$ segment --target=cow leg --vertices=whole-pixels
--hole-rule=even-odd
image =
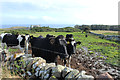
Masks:
[[[55,60],[55,64],[57,67],[57,57]]]
[[[5,47],[5,43],[1,43],[2,50],[4,51]]]
[[[6,43],[1,43],[2,49],[2,50],[6,52],[7,51],[8,53],[8,49],[9,49]],[[5,50],[5,45],[7,48]]]
[[[9,47],[7,45],[5,52],[8,53],[9,53]]]
[[[66,59],[64,59],[64,65],[66,68],[66,63],[67,63]]]
[[[71,60],[71,55],[68,60],[69,68],[71,68],[70,64]]]
[[[8,45],[6,49],[8,52],[9,48]]]
[[[28,54],[28,48],[25,48],[25,54]]]
[[[33,53],[32,55],[33,59],[35,56]]]
[[[24,53],[24,49],[19,46],[20,51],[23,53]]]
[[[29,46],[28,42],[25,41],[25,53],[28,54],[28,46]]]
[[[5,43],[1,43],[2,50],[1,57],[1,58],[3,62],[5,58],[5,54],[4,56],[5,53],[4,48],[5,50]]]
[[[55,62],[56,67],[57,66],[57,62]]]

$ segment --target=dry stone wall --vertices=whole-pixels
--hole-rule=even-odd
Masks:
[[[104,39],[116,41],[120,41],[120,35],[108,35],[98,34],[96,33],[90,32],[91,34],[101,37],[99,38],[104,38]]]
[[[61,65],[57,65],[56,67],[55,63],[46,63],[46,59],[45,61],[44,59],[40,57],[36,57],[32,58],[31,54],[17,53],[13,54],[15,55],[10,55],[5,58],[5,61],[3,66],[7,66],[7,67],[10,71],[15,73],[24,78],[30,79],[35,78],[45,80],[43,79],[54,80],[52,79],[60,80],[73,79],[80,80],[78,79],[83,80],[94,80],[94,78],[92,75],[88,75],[84,74],[86,73],[85,71],[81,71],[81,72],[76,69],[72,69]]]
[[[109,40],[120,41],[120,35],[108,35],[104,36],[105,39]]]

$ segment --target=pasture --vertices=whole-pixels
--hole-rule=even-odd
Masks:
[[[99,38],[99,37],[89,34],[88,35],[87,39],[85,36],[86,34],[85,33],[77,32],[38,32],[34,34],[29,34],[37,37],[41,35],[45,37],[47,34],[56,35],[54,36],[60,35],[64,35],[65,36],[67,34],[73,34],[76,41],[80,41],[83,43],[80,45],[76,47],[79,49],[85,47],[89,48],[88,49],[88,51],[93,51],[93,53],[98,52],[102,55],[105,56],[107,56],[106,62],[110,63],[114,65],[118,65],[118,61],[120,50],[119,52],[120,47],[120,43],[118,43],[111,41]],[[116,31],[115,33],[117,34]]]
[[[37,37],[41,35],[44,37],[48,34],[56,36],[59,35],[63,35],[65,36],[67,34],[72,34],[74,35],[74,39],[77,41],[81,41],[82,43],[82,44],[77,46],[77,49],[85,49],[82,47],[86,47],[88,51],[92,51],[92,54],[96,54],[94,53],[98,52],[102,55],[107,57],[106,60],[106,62],[114,65],[120,65],[118,64],[119,62],[119,57],[120,49],[119,51],[120,47],[120,43],[116,43],[116,42],[103,39],[102,39],[97,36],[93,36],[95,35],[88,34],[88,37],[85,37],[86,34],[85,33],[77,32],[37,32],[35,33],[29,33],[29,34],[34,36]],[[13,53],[16,52],[17,52],[17,50],[9,49],[9,51]],[[98,57],[102,58],[103,57],[97,56]],[[98,32],[101,33],[105,33],[103,32]],[[114,33],[117,34],[116,31]],[[112,33],[114,32],[110,32]]]
[[[98,34],[111,35],[119,35],[118,32],[119,31],[111,31],[99,30],[92,30],[90,31]]]
[[[107,39],[102,39],[97,36],[91,34],[87,34],[88,36],[89,37],[85,37],[86,33],[78,32],[37,32],[33,33],[29,33],[29,34],[34,36],[37,37],[41,35],[44,37],[48,34],[56,36],[58,35],[62,35],[66,36],[66,34],[73,34],[73,36],[76,41],[80,41],[82,42],[81,45],[78,45],[77,48],[80,52],[79,53],[72,56],[71,64],[71,68],[76,69],[80,71],[83,70],[87,71],[87,73],[92,75],[95,76],[99,74],[101,73],[99,72],[103,72],[105,68],[108,68],[108,65],[105,64],[100,62],[102,60],[103,62],[106,62],[110,64],[120,66],[119,62],[120,60],[120,43],[112,41],[106,40]],[[10,52],[14,54],[14,53],[18,52],[17,53],[21,51],[17,49],[9,49]],[[111,72],[110,71],[114,69],[114,70],[117,68],[114,66],[115,68],[111,68],[106,71],[114,74],[117,74],[117,71]],[[63,63],[58,57],[58,64],[63,65]],[[90,67],[90,64],[91,64],[94,65],[95,65],[94,70]],[[29,53],[31,53],[31,49],[29,47]],[[106,66],[101,68],[100,68],[99,65],[104,66]],[[6,72],[4,68],[3,67],[3,72]],[[87,61],[87,62],[84,61],[88,60]],[[91,63],[89,64],[88,63],[88,62]],[[7,73],[9,74],[8,71]],[[10,73],[13,74],[15,73]],[[1,31],[0,33],[2,33]],[[105,59],[105,61],[103,60]],[[113,77],[115,77],[114,75]],[[96,54],[97,53],[99,54]],[[105,58],[106,57],[106,60]],[[97,73],[98,72],[100,73]],[[117,76],[118,78],[118,75]]]

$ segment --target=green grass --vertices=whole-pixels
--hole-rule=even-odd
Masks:
[[[120,43],[119,43],[112,41],[107,40],[99,38],[100,37],[90,34],[89,33],[87,38],[84,36],[87,34],[83,33],[83,34],[80,32],[37,32],[35,33],[29,33],[29,34],[34,36],[37,37],[41,35],[44,37],[48,34],[56,36],[58,35],[62,35],[66,36],[66,34],[72,34],[74,35],[74,39],[77,41],[81,41],[82,42],[81,45],[78,45],[77,48],[80,48],[84,46],[88,48],[89,51],[98,52],[100,52],[102,55],[107,56],[109,57],[107,58],[106,62],[116,65],[118,65],[119,62],[118,62],[120,58],[119,56],[120,54],[119,55],[120,51],[119,53],[120,44]],[[16,52],[16,50],[14,50],[10,49],[11,52]]]
[[[117,33],[104,33],[104,35],[120,35]]]
[[[0,34],[4,32],[4,30],[0,29]]]
[[[120,46],[120,44],[113,41],[111,41],[99,38],[99,37],[89,34],[88,35],[87,39],[85,36],[87,34],[83,34],[80,32],[38,32],[34,34],[29,34],[34,36],[37,37],[41,35],[45,37],[47,34],[56,35],[54,36],[60,35],[64,35],[65,36],[67,34],[73,34],[76,41],[81,41],[82,43],[82,44],[77,46],[77,48],[80,48],[84,46],[89,48],[88,49],[89,51],[100,52],[102,55],[107,56],[109,57],[107,58],[106,62],[116,65],[118,65],[118,59],[119,51],[118,53]]]
[[[99,30],[91,30],[91,32],[98,33],[98,34],[111,35],[119,35],[118,32],[119,31],[111,31]]]
[[[18,49],[12,49],[10,47],[8,51],[12,53],[14,53],[18,51]]]

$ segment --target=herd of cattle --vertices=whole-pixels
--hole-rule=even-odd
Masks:
[[[41,57],[46,60],[47,63],[55,62],[56,66],[57,64],[57,56],[61,56],[60,57],[64,62],[65,67],[68,59],[69,68],[70,67],[71,55],[76,53],[76,47],[78,43],[80,46],[81,42],[80,41],[76,42],[74,39],[72,34],[67,34],[65,38],[63,35],[59,35],[56,37],[52,35],[47,34],[46,37],[41,36],[41,35],[38,37],[34,37],[27,34],[25,36],[18,34],[14,35],[16,34],[7,33],[3,33],[0,35],[1,45],[4,52],[5,46],[6,44],[7,48],[7,49],[12,48],[18,48],[22,51],[21,52],[28,54],[28,48],[29,44],[31,44],[32,54],[33,57]]]

